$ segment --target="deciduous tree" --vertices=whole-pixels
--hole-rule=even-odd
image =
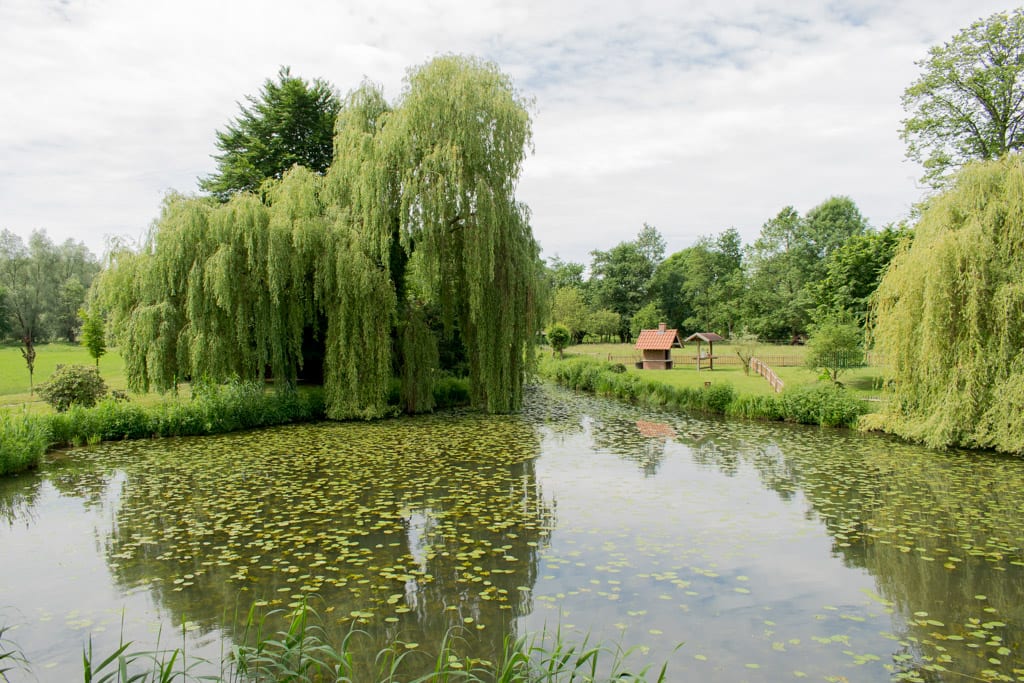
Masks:
[[[573,286],[566,286],[557,289],[554,293],[551,309],[551,321],[563,324],[569,329],[575,343],[581,343],[587,331],[589,311],[584,300],[580,288]]]
[[[848,314],[853,316],[860,326],[865,325],[871,298],[879,284],[884,273],[902,241],[911,239],[912,234],[908,229],[890,225],[879,231],[870,231],[850,237],[848,241],[833,252],[824,262],[824,278],[808,284],[816,306],[815,318],[820,320],[838,314]]]
[[[878,289],[874,331],[875,347],[883,353],[892,372],[891,394],[882,413],[871,419],[871,425],[935,447],[957,446],[987,447],[1009,452],[1024,453],[1024,158],[1011,154],[999,161],[970,163],[947,191],[929,201],[914,229],[914,241],[894,258]]]
[[[638,337],[641,331],[645,329],[656,329],[660,323],[665,322],[664,314],[660,310],[654,302],[650,302],[637,311],[633,316],[631,322],[631,333],[634,338]]]
[[[591,252],[592,260],[589,284],[593,306],[612,310],[620,316],[619,341],[627,342],[630,332],[630,320],[633,314],[648,301],[652,275],[663,257],[664,242],[654,227],[645,224],[635,240],[620,243],[608,251],[595,250]]]
[[[106,344],[105,325],[102,315],[96,310],[91,311],[83,308],[79,310],[78,315],[81,322],[81,342],[87,349],[90,355],[94,360],[98,370],[100,357],[106,353]]]
[[[924,180],[932,186],[943,186],[952,172],[971,159],[995,159],[1024,145],[1024,9],[1018,8],[1010,12],[998,13],[973,23],[944,44],[932,47],[927,58],[916,63],[923,72],[905,91],[901,102],[909,117],[902,122],[901,135],[906,143],[908,157],[921,163],[925,169]]]
[[[831,382],[837,382],[839,376],[851,367],[859,366],[863,361],[863,333],[852,317],[839,315],[823,320],[812,326],[807,344],[808,350],[805,360],[807,367],[825,372]]]
[[[169,197],[147,245],[138,253],[115,253],[98,295],[120,342],[131,387],[169,389],[185,378],[262,378],[268,369],[283,383],[293,383],[305,360],[304,340],[323,339],[325,396],[330,417],[374,417],[385,413],[388,382],[396,375],[403,384],[401,395],[408,411],[430,410],[428,396],[438,357],[438,340],[426,311],[436,312],[445,336],[461,340],[468,363],[473,405],[496,413],[520,407],[524,377],[543,305],[543,265],[523,207],[513,195],[532,131],[527,104],[493,63],[448,55],[409,71],[405,93],[390,107],[376,87],[366,84],[349,95],[338,118],[335,161],[323,176],[300,166],[264,186],[263,198],[241,192],[222,205],[208,198]]]

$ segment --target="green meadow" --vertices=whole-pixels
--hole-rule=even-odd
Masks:
[[[674,349],[671,354],[676,365],[670,370],[643,370],[635,368],[634,363],[642,357],[632,344],[585,344],[568,347],[563,354],[567,357],[583,356],[623,363],[630,374],[638,374],[645,379],[658,381],[677,388],[699,388],[708,383],[729,383],[739,394],[773,394],[767,381],[754,373],[746,374],[736,354],[736,347],[727,343],[714,344],[716,363],[714,370],[708,370],[705,364],[699,372],[692,359],[697,355],[696,345],[688,345],[681,349]],[[765,360],[784,382],[786,389],[815,384],[820,373],[802,364],[807,350],[804,346],[763,345],[756,347],[755,356]],[[876,401],[881,399],[885,368],[876,364],[846,370],[838,380],[862,400]],[[708,348],[702,345],[702,353]]]

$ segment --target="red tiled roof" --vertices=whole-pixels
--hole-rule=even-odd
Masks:
[[[678,339],[677,330],[673,329],[659,330],[661,329],[650,329],[641,331],[636,344],[635,349],[640,350],[668,350],[672,348],[675,343],[681,345]]]

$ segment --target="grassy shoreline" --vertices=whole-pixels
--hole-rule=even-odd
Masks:
[[[641,405],[766,421],[784,421],[830,427],[856,427],[861,415],[867,412],[864,402],[851,391],[839,386],[824,383],[801,385],[777,395],[768,391],[760,393],[740,392],[730,383],[717,380],[696,386],[675,386],[660,379],[664,373],[649,371],[645,374],[630,372],[623,364],[578,356],[562,359],[547,358],[541,361],[537,370],[541,377],[572,389]],[[767,381],[755,378],[767,388]]]

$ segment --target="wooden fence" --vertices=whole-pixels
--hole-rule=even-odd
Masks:
[[[804,359],[798,356],[782,355],[766,355],[761,357],[765,363],[778,367],[804,366]],[[698,357],[694,354],[689,354],[675,350],[672,356],[673,366],[678,367],[684,365],[696,365]],[[742,366],[742,362],[736,354],[714,355],[715,366]],[[642,359],[640,355],[616,355],[608,354],[606,360],[610,362],[619,362],[628,366]],[[707,355],[702,358],[703,365],[707,365]]]
[[[803,356],[779,354],[768,354],[757,357],[763,362],[773,367],[801,367],[807,365]],[[851,363],[841,362],[840,367],[848,368],[857,367],[880,367],[885,365],[884,358],[876,352],[867,352],[860,363]],[[714,355],[715,366],[742,366],[742,362],[736,354],[727,352],[721,355]],[[675,367],[686,365],[696,365],[697,359],[695,354],[688,354],[677,349],[673,353],[672,360]],[[628,366],[642,359],[640,355],[615,355],[609,354],[604,358],[610,362],[620,362]],[[589,354],[600,359],[601,354],[595,354]],[[706,366],[707,356],[702,359]]]
[[[771,387],[776,393],[780,393],[784,387],[784,383],[772,369],[761,359],[755,357],[750,359],[750,368],[768,381]]]

